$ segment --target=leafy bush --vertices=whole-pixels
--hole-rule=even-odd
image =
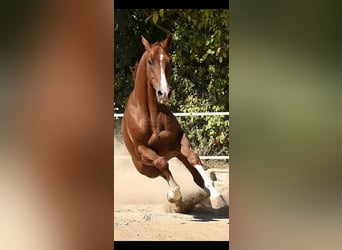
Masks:
[[[192,145],[196,152],[202,155],[228,155],[229,143],[229,116],[187,116],[185,117],[178,117],[182,127],[187,133]],[[188,96],[186,103],[188,104],[180,105],[180,110],[183,112],[219,112],[224,111],[223,106],[211,105],[207,99],[203,99],[193,96]]]

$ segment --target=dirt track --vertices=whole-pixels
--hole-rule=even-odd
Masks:
[[[204,240],[224,241],[229,240],[229,215],[228,208],[219,211],[211,210],[209,200],[203,191],[199,189],[193,181],[192,177],[185,167],[177,160],[173,159],[170,162],[170,168],[176,180],[180,186],[184,201],[192,202],[194,206],[190,213],[184,214],[173,212],[173,205],[167,202],[166,195],[168,188],[168,184],[162,178],[150,179],[138,173],[129,159],[121,158],[128,155],[124,148],[116,143],[115,146],[114,169],[114,240],[117,241],[123,240],[127,241],[138,240]],[[229,189],[228,182],[216,183],[215,185],[222,195],[228,204],[229,202]]]
[[[158,204],[141,204],[137,205],[123,205],[115,207],[114,222],[114,240],[161,240],[165,241],[172,240],[229,240],[229,219],[225,216],[217,216],[207,213],[197,213],[187,214],[171,213],[165,212],[164,207],[166,205]]]

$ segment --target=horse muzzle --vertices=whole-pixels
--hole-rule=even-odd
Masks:
[[[156,91],[156,94],[158,102],[162,104],[166,104],[169,100],[169,96],[170,96],[168,92],[164,92],[160,90]]]

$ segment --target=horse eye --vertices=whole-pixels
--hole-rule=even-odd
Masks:
[[[151,65],[153,64],[153,61],[149,58],[148,60],[148,64]]]

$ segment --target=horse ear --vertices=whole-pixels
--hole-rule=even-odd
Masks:
[[[141,36],[142,42],[142,43],[147,51],[149,51],[151,48],[151,46],[149,42],[145,39],[143,35]]]
[[[168,50],[171,46],[172,37],[171,33],[169,33],[166,39],[161,42],[161,46],[165,49]]]

